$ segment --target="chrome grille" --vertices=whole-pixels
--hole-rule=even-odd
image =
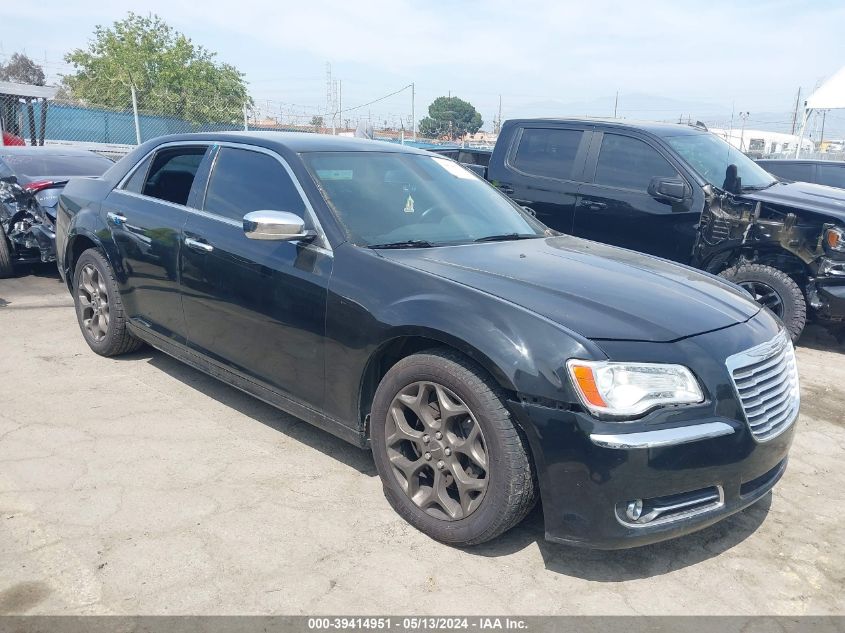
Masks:
[[[796,419],[800,402],[798,377],[793,345],[787,333],[783,332],[770,341],[729,357],[726,362],[739,398],[742,404],[745,417],[753,436],[759,441],[769,440],[786,430]]]

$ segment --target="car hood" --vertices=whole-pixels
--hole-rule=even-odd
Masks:
[[[758,191],[747,191],[742,194],[743,198],[766,203],[795,207],[802,210],[807,210],[831,217],[845,223],[845,190],[839,188],[802,182],[794,182],[792,183],[778,183],[768,188]]]
[[[485,292],[532,311],[588,338],[595,339],[667,342],[745,322],[761,309],[734,285],[691,268],[634,252],[568,236],[557,237],[445,247],[378,251],[383,257]]]

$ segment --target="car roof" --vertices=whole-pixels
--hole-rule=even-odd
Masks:
[[[156,142],[204,141],[214,142],[230,141],[286,150],[294,152],[341,152],[345,151],[360,152],[372,151],[419,154],[428,155],[428,153],[418,149],[392,142],[305,132],[261,131],[223,132],[180,134],[157,138]]]
[[[628,119],[599,118],[585,117],[567,117],[565,118],[544,118],[514,119],[507,122],[514,124],[533,124],[537,123],[558,124],[599,125],[605,127],[617,127],[621,129],[638,129],[662,137],[704,133],[708,132],[703,128],[690,125]]]
[[[62,146],[0,146],[0,155],[13,156],[15,155],[20,156],[43,155],[72,157],[99,156],[100,155],[88,150]]]

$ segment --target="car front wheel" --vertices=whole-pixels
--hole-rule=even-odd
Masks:
[[[767,308],[784,323],[794,343],[799,338],[805,326],[807,317],[806,304],[802,291],[792,278],[782,271],[772,267],[760,264],[743,263],[722,272],[721,276],[739,285],[749,292],[757,302]]]
[[[11,257],[11,249],[5,232],[2,226],[0,226],[0,278],[12,277],[14,274],[14,270]]]
[[[519,523],[533,507],[536,499],[536,482],[525,436],[510,418],[501,389],[478,368],[462,356],[449,350],[432,350],[407,357],[390,369],[378,387],[372,407],[370,436],[375,461],[388,501],[404,519],[432,538],[452,545],[473,545],[492,539]]]

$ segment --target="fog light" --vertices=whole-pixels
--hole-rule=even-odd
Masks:
[[[626,514],[629,519],[633,521],[637,521],[640,517],[642,513],[643,507],[643,503],[641,499],[637,499],[628,503],[627,508]]]

